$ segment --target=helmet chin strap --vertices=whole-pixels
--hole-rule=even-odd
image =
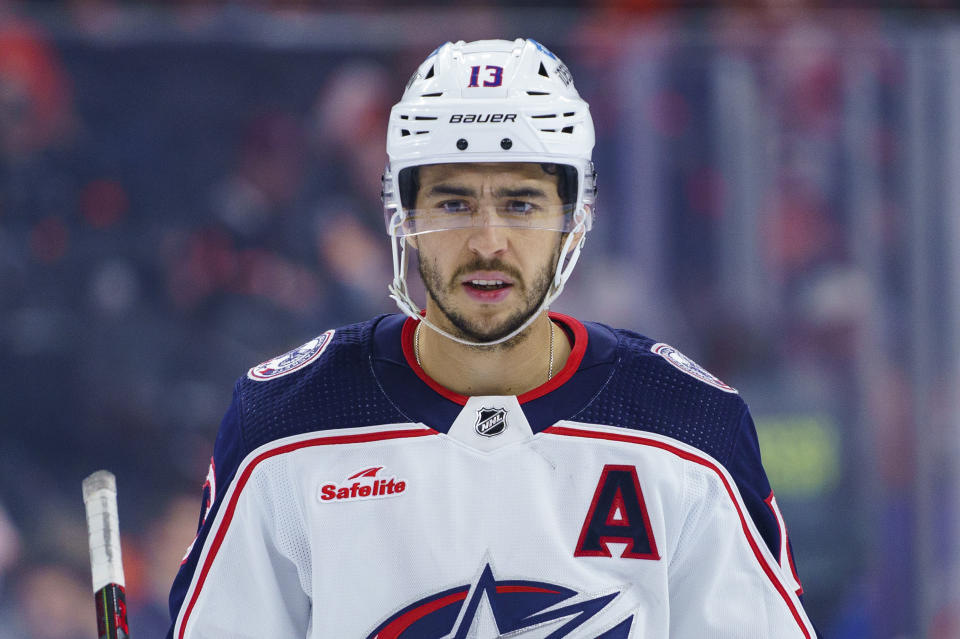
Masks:
[[[558,258],[550,291],[539,306],[522,325],[499,339],[488,341],[472,341],[452,334],[439,327],[421,314],[421,310],[409,295],[406,282],[407,270],[407,242],[404,237],[391,234],[394,271],[395,276],[393,281],[388,287],[390,295],[404,314],[423,323],[439,334],[462,345],[483,347],[496,345],[508,341],[529,327],[559,296],[577,261],[585,240],[585,214],[577,215],[577,224],[568,234]],[[398,229],[401,224],[399,214],[395,214],[391,226]]]

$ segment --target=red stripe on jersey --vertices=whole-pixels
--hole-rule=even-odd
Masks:
[[[463,591],[455,592],[408,611],[392,621],[377,634],[376,639],[396,639],[413,624],[420,619],[440,609],[452,604],[466,599],[468,591],[465,586]],[[557,591],[538,587],[514,585],[502,585],[495,588],[497,593],[536,593],[561,594]]]
[[[727,478],[717,465],[712,461],[658,440],[630,434],[591,431],[562,426],[552,426],[542,432],[557,435],[610,440],[643,445],[662,449],[683,459],[697,463],[714,471],[720,478],[728,494],[735,506],[744,532],[750,547],[763,570],[787,605],[796,621],[807,639],[813,638],[784,586],[764,559],[759,547],[750,530],[743,511]]]
[[[571,352],[563,368],[547,382],[516,397],[520,404],[541,397],[558,388],[570,379],[576,372],[586,352],[588,340],[588,332],[581,322],[572,317],[558,313],[549,312],[549,318],[569,328],[573,334],[573,343]],[[427,374],[416,360],[414,341],[418,321],[408,317],[403,326],[401,336],[402,349],[408,364],[422,381],[443,397],[462,406],[467,403],[468,397],[446,388]]]
[[[378,633],[376,639],[396,639],[415,622],[427,615],[456,602],[465,600],[468,592],[464,591],[451,594],[433,601],[409,611],[393,621],[386,627]]]
[[[286,444],[274,449],[265,451],[252,460],[243,470],[236,482],[236,486],[224,511],[224,515],[217,530],[202,568],[197,579],[194,591],[183,617],[177,639],[183,639],[189,617],[201,591],[213,561],[222,543],[234,515],[240,495],[254,468],[261,462],[274,456],[314,446],[362,443],[387,440],[435,435],[440,433],[431,429],[416,428],[392,431],[321,437]]]
[[[574,339],[571,352],[564,367],[546,383],[518,396],[517,399],[520,404],[540,397],[558,388],[572,378],[579,366],[586,352],[588,339],[588,334],[585,327],[576,319],[566,315],[550,312],[549,318],[566,326],[573,332]]]
[[[402,349],[408,364],[420,379],[436,392],[445,398],[460,405],[466,405],[467,397],[448,389],[433,379],[425,372],[417,361],[414,343],[416,329],[418,325],[418,321],[408,317],[402,328],[401,339]]]
[[[789,537],[784,520],[775,501],[775,497],[772,490],[769,496],[764,501],[776,519],[779,531],[781,543],[779,562],[782,570],[784,567],[784,558],[786,557],[787,563],[798,588],[795,593],[799,596],[802,595],[804,591],[798,575],[796,569],[789,545]]]

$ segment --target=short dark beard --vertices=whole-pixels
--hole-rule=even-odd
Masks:
[[[519,273],[513,268],[496,259],[487,261],[478,259],[458,268],[446,286],[434,263],[420,255],[418,269],[428,295],[454,327],[454,334],[458,337],[478,342],[486,342],[498,340],[515,331],[527,321],[540,307],[551,288],[560,248],[559,243],[552,256],[552,261],[541,269],[536,275],[531,287],[525,286]],[[515,287],[521,284],[527,304],[508,317],[499,328],[489,331],[482,331],[474,325],[469,318],[451,308],[439,292],[460,286],[459,277],[466,273],[477,270],[482,271],[501,271],[513,277]],[[509,348],[523,341],[526,337],[528,331],[524,331],[496,347]]]

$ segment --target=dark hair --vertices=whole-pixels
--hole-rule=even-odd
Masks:
[[[541,167],[545,173],[557,176],[557,190],[563,204],[568,205],[575,204],[577,199],[577,190],[578,186],[576,169],[572,166],[563,164],[545,163],[541,163]]]
[[[419,178],[419,166],[405,168],[401,170],[398,176],[398,186],[400,194],[401,204],[404,210],[411,210],[415,204],[420,185]]]
[[[557,176],[557,192],[564,205],[570,205],[576,203],[578,186],[576,169],[572,166],[564,164],[548,163],[541,163],[540,166],[545,173]],[[405,168],[401,170],[398,177],[398,185],[402,207],[406,210],[414,208],[420,186],[419,175],[419,166]]]

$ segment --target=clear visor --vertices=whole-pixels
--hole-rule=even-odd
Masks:
[[[577,194],[577,170],[569,165],[530,163],[489,163],[483,164],[451,163],[409,167],[401,170],[398,179],[402,205],[401,210],[393,212],[392,228],[395,235],[408,236],[439,231],[483,227],[499,227],[566,232],[574,229]]]

